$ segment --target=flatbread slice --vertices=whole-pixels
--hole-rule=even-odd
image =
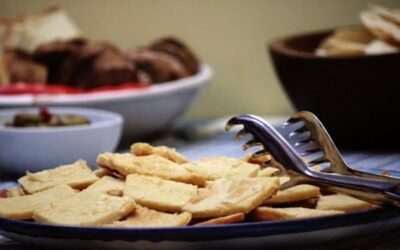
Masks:
[[[243,160],[249,163],[257,164],[258,165],[261,167],[266,168],[277,168],[275,169],[281,170],[285,168],[273,157],[274,156],[268,154],[266,155],[256,156],[256,158],[254,154],[248,154]]]
[[[194,218],[208,218],[219,217],[239,213],[248,213],[276,192],[279,187],[279,179],[274,177],[267,178],[265,177],[254,177],[256,178],[228,179],[222,178],[210,183],[206,188],[199,189],[197,193],[183,208],[183,210],[192,213]]]
[[[203,176],[208,180],[215,180],[221,178],[225,178],[238,177],[242,178],[251,177],[257,177],[260,167],[256,164],[249,163],[245,161],[227,157],[220,156],[222,157],[211,157],[202,159],[195,161],[190,162],[180,165],[182,166],[191,172],[199,174]]]
[[[374,5],[369,5],[368,8],[371,11],[394,23],[398,25],[400,25],[400,9],[390,9],[382,6]]]
[[[98,180],[98,177],[94,174],[85,161],[79,160],[74,163],[67,165],[63,165],[56,168],[42,171],[34,173],[29,173],[29,172],[18,180],[19,183],[25,191],[31,194],[48,189],[57,185],[62,184],[66,184],[70,186],[75,189],[81,189],[85,188],[91,184]]]
[[[335,194],[331,195],[321,196],[318,201],[317,206],[316,208],[322,210],[337,210],[347,212],[348,212],[371,209],[375,207],[374,205],[365,201],[357,199],[353,197],[347,195],[341,194]]]
[[[272,160],[272,156],[267,154],[268,155],[263,155],[258,157],[254,157],[252,154],[248,154],[243,160],[249,163],[251,163],[256,164],[260,166],[264,166],[264,164]]]
[[[184,226],[188,225],[192,217],[190,213],[185,212],[178,214],[174,214],[162,212],[147,208],[145,207],[139,206],[125,219],[120,221],[116,221],[110,224],[103,225],[109,227],[165,227],[180,226]]]
[[[287,182],[290,181],[290,177],[288,176],[282,176],[278,177],[279,179],[280,185],[282,185]]]
[[[12,197],[16,197],[25,195],[25,194],[22,189],[17,187],[15,187],[7,189],[7,191],[6,195],[8,198]]]
[[[174,162],[180,164],[188,162],[188,159],[183,155],[177,152],[174,148],[170,148],[165,146],[162,146],[154,147],[149,144],[145,143],[136,143],[132,145],[131,144],[130,152],[135,155],[138,156],[157,155]]]
[[[125,186],[125,182],[119,179],[114,178],[110,176],[104,176],[86,189],[84,191],[98,192],[105,193],[113,193],[113,191],[121,191],[121,197]]]
[[[0,204],[0,216],[5,218],[22,220],[31,219],[34,211],[35,210],[51,203],[66,199],[74,195],[77,191],[73,189],[69,186],[64,184],[61,184],[41,192],[38,192],[34,194],[14,197],[6,198],[1,199]]]
[[[111,176],[111,177],[113,176],[113,172],[109,169],[100,167],[92,172],[99,178],[101,178],[105,176]]]
[[[184,205],[196,194],[197,188],[196,186],[189,184],[166,180],[153,176],[146,176],[133,174],[126,177],[126,186],[124,192],[125,196],[135,199],[138,204],[149,208],[167,212],[181,212]]]
[[[389,19],[388,16],[384,16],[382,12],[376,11],[376,7],[374,11],[373,9],[366,10],[360,13],[360,18],[362,22],[373,35],[379,39],[394,45],[396,46],[400,46],[400,26],[397,22],[393,22],[393,19]]]
[[[104,177],[88,188],[70,197],[35,210],[32,217],[38,222],[62,225],[87,226],[99,226],[104,224],[108,224],[125,216],[132,212],[136,206],[134,199],[122,196],[122,192],[114,192],[120,188],[119,181],[110,177]]]
[[[341,28],[334,31],[334,33],[325,38],[320,45],[317,51],[317,55],[326,56],[344,56],[365,55],[365,49],[367,46],[374,38],[366,29],[362,28]]]
[[[332,210],[321,210],[297,207],[281,208],[261,207],[257,207],[252,213],[252,219],[259,221],[274,220],[294,219],[305,218],[318,217],[325,216],[342,214],[342,211]]]
[[[368,45],[365,50],[366,55],[382,54],[389,53],[397,53],[400,51],[400,47],[397,47],[386,42],[377,39],[368,44]]]
[[[204,226],[213,225],[228,224],[232,224],[240,222],[244,220],[245,218],[245,214],[243,213],[238,213],[230,215],[207,220],[193,225],[196,226]]]
[[[141,157],[128,153],[121,154],[115,153],[102,153],[97,158],[97,162],[99,166],[111,169],[117,171],[123,175],[136,174],[151,176],[156,176],[164,179],[187,183],[202,186],[205,184],[205,178],[198,174],[190,172],[180,165],[157,155],[139,156]]]
[[[309,199],[320,195],[320,191],[319,187],[307,184],[302,184],[300,185],[294,186],[284,190],[280,191],[279,191],[273,196],[263,202],[263,204],[275,205],[276,204],[284,204],[297,202]]]
[[[259,171],[258,176],[259,177],[270,177],[274,174],[280,171],[278,168],[271,167],[267,167]]]

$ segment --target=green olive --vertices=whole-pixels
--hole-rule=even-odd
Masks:
[[[78,115],[68,114],[58,115],[52,114],[48,117],[44,117],[39,114],[21,113],[14,116],[12,121],[5,123],[5,126],[10,127],[42,127],[51,126],[49,127],[58,126],[70,126],[79,125],[90,124],[90,120],[85,117]]]

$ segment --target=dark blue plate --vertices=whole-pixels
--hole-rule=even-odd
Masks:
[[[400,210],[392,209],[377,209],[368,211],[350,213],[342,215],[305,219],[264,222],[252,222],[237,224],[195,227],[141,228],[123,229],[92,227],[82,227],[58,226],[0,218],[0,233],[11,239],[44,247],[60,248],[124,249],[216,249],[226,248],[233,249],[274,248],[278,247],[315,248],[336,248],[375,246],[379,247],[400,245]]]

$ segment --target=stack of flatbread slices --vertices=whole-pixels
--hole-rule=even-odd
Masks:
[[[191,161],[173,149],[164,146],[154,147],[145,143],[137,143],[132,145],[129,153],[101,153],[97,159],[98,169],[92,171],[84,160],[79,160],[74,163],[35,173],[28,173],[19,179],[20,187],[8,189],[5,198],[0,198],[0,217],[19,220],[32,220],[39,223],[62,225],[108,227],[153,227],[196,226],[237,223],[245,221],[262,221],[292,219],[333,215],[374,208],[372,204],[341,194],[322,194],[318,187],[306,184],[299,185],[283,190],[279,190],[281,184],[289,180],[289,177],[282,175],[278,168],[266,167],[263,162],[248,158],[243,160],[226,157],[212,157]]]
[[[360,13],[360,17],[363,27],[343,28],[336,29],[331,35],[324,39],[316,51],[316,54],[320,56],[348,56],[367,55],[391,53],[396,53],[400,52],[400,9],[390,9],[383,7],[374,5],[370,5],[367,10],[365,10]]]

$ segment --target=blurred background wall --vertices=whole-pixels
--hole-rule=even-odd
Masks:
[[[84,0],[37,0],[33,1],[11,0],[0,0],[0,16],[12,16],[39,11],[44,8],[57,5],[66,9],[87,37],[98,40],[108,40],[127,50],[149,42],[164,35],[175,35],[181,38],[191,46],[203,61],[211,65],[215,71],[215,77],[206,92],[186,115],[188,117],[204,117],[226,115],[237,113],[272,114],[290,114],[293,110],[283,90],[279,84],[266,51],[266,43],[278,37],[300,32],[355,24],[359,23],[358,13],[370,3],[378,4],[390,7],[400,7],[399,0],[254,0]]]

